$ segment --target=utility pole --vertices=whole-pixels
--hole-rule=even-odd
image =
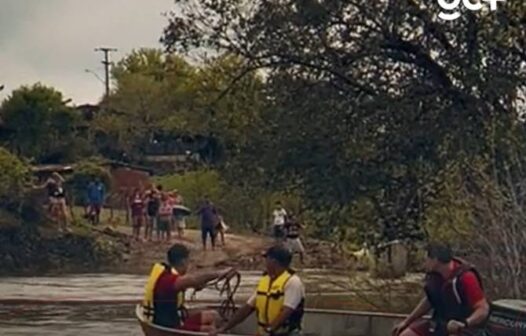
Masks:
[[[110,59],[110,54],[111,52],[115,52],[118,50],[114,48],[100,47],[102,48],[96,48],[95,50],[96,52],[100,51],[104,53],[104,59],[102,63],[105,67],[105,93],[106,97],[109,96],[110,88],[110,78],[109,74],[111,62]]]

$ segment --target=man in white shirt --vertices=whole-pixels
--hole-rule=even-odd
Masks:
[[[275,210],[273,212],[273,237],[278,240],[282,240],[284,237],[284,226],[286,222],[287,212],[283,207],[280,201],[279,200],[276,204]]]
[[[266,274],[262,277],[256,290],[244,306],[240,308],[228,322],[210,335],[217,335],[217,333],[224,333],[231,329],[243,321],[255,311],[258,324],[258,330],[257,335],[286,336],[298,335],[301,333],[305,296],[305,289],[301,280],[289,267],[292,259],[292,255],[285,247],[277,245],[268,249],[264,255],[266,259]]]

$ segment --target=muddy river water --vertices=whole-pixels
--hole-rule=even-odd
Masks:
[[[56,277],[11,277],[0,278],[0,336],[66,335],[77,336],[100,336],[104,335],[119,336],[137,336],[142,334],[134,317],[134,303],[140,301],[145,283],[145,276],[114,274],[84,274]],[[259,272],[242,272],[242,281],[236,296],[240,299],[248,297],[254,289],[260,274]],[[305,271],[303,278],[308,287],[314,283],[323,286],[327,279],[326,275],[313,271]],[[206,289],[196,295],[196,300],[219,300],[217,291],[210,289]],[[340,281],[344,282],[346,277],[341,277]]]

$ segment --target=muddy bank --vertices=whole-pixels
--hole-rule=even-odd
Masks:
[[[265,236],[253,234],[226,234],[224,247],[220,242],[214,251],[209,250],[203,251],[200,238],[200,232],[196,230],[187,230],[183,239],[174,238],[169,242],[131,242],[130,254],[125,257],[126,261],[120,265],[119,271],[122,273],[141,274],[148,272],[153,262],[165,260],[166,251],[175,242],[181,242],[191,250],[192,265],[197,268],[224,267],[235,267],[241,270],[263,270],[263,264],[261,254],[264,250],[273,244],[273,240]],[[293,261],[293,267],[300,269],[309,268],[315,268],[346,272],[353,267],[353,259],[328,242],[307,239],[305,243],[307,253],[304,264],[299,263],[299,257],[295,255]],[[118,231],[129,236],[129,228],[120,227]]]
[[[17,227],[0,228],[0,275],[31,275],[77,273],[107,271],[122,261],[130,246],[126,237],[102,230],[92,230],[75,228],[71,233],[60,233],[54,229],[44,228],[34,228],[21,226]]]
[[[332,243],[328,242],[311,239],[307,239],[303,242],[306,250],[306,254],[304,258],[304,264],[300,263],[299,257],[296,253],[293,258],[293,268],[300,269],[322,269],[331,270],[340,273],[345,273],[354,269],[355,261],[352,256],[343,252]],[[228,259],[217,264],[224,266],[234,266],[244,270],[252,270],[261,269],[262,262],[261,257],[262,248],[248,253],[235,255]],[[272,240],[265,238],[261,238],[266,242],[265,247],[273,244]]]
[[[143,241],[137,242],[131,239],[131,228],[122,226],[115,229],[107,227],[75,226],[71,233],[59,233],[53,226],[33,227],[18,226],[14,227],[0,227],[0,275],[28,275],[105,272],[125,274],[147,274],[154,262],[164,261],[166,252],[173,243],[178,242],[185,244],[190,250],[193,268],[235,267],[241,270],[263,270],[261,253],[274,242],[269,237],[253,234],[227,234],[225,247],[219,244],[215,250],[203,251],[200,238],[200,232],[196,230],[187,230],[183,239],[173,238],[168,242],[147,242]],[[304,264],[300,264],[298,256],[294,256],[293,267],[297,269],[324,269],[345,273],[355,268],[355,262],[352,256],[346,254],[329,242],[308,239],[304,242],[307,253]]]

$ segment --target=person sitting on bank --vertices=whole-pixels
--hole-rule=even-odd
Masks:
[[[408,317],[394,328],[393,336],[433,336],[464,335],[463,331],[469,331],[470,336],[476,332],[477,328],[482,327],[489,315],[489,305],[482,288],[481,278],[475,268],[464,261],[453,257],[451,249],[447,245],[434,243],[428,246],[425,267],[427,273],[424,290],[426,295]],[[433,315],[429,321],[421,318],[433,308]]]
[[[142,305],[144,316],[153,324],[167,328],[198,332],[209,332],[215,330],[216,324],[219,319],[219,314],[212,310],[187,310],[184,305],[185,291],[190,288],[204,288],[208,282],[218,279],[229,278],[237,272],[232,268],[219,271],[212,271],[199,274],[188,274],[190,250],[181,244],[174,244],[167,253],[167,263],[158,263],[154,264],[148,280]]]
[[[266,272],[260,280],[256,291],[244,306],[240,308],[224,326],[220,327],[217,331],[209,333],[209,335],[215,335],[228,331],[243,321],[255,311],[258,323],[257,335],[266,335],[281,336],[300,335],[304,310],[305,294],[304,286],[300,278],[289,268],[292,258],[291,253],[282,246],[278,245],[270,248],[264,253],[265,259]]]

